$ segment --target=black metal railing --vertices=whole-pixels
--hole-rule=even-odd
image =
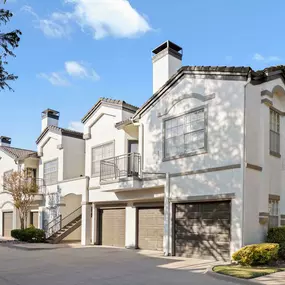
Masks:
[[[81,206],[66,216],[62,218],[62,215],[57,216],[57,217],[47,224],[45,227],[46,238],[48,238],[66,226],[75,220],[75,219],[80,217],[81,215]]]
[[[139,177],[141,174],[141,158],[140,154],[136,153],[127,153],[129,154],[119,155],[121,156],[112,157],[107,159],[101,160],[100,165],[100,180],[101,182],[119,179],[121,178],[134,177]]]

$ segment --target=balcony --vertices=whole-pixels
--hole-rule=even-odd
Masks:
[[[102,160],[101,159],[100,166],[100,183],[102,184],[109,183],[113,181],[122,181],[124,180],[140,178],[141,174],[141,158],[140,154],[136,153],[130,153],[118,156]]]

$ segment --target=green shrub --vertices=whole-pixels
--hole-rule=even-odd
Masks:
[[[45,233],[43,230],[35,228],[36,227],[31,227],[27,228],[22,230],[22,229],[11,230],[11,236],[16,239],[20,241],[31,243],[40,243],[45,241]]]
[[[279,259],[284,260],[285,260],[285,242],[281,243],[279,245]]]
[[[270,262],[278,259],[278,257],[279,245],[274,243],[264,243],[262,244],[255,244],[246,246],[242,248],[233,254],[232,258],[240,264],[243,265],[261,265],[270,263]]]
[[[285,242],[285,228],[284,226],[282,227],[278,227],[270,228],[268,231],[267,238],[267,242],[270,243],[276,243],[280,244]]]

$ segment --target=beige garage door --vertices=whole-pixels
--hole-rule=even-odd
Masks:
[[[138,247],[141,249],[156,250],[163,251],[164,217],[164,211],[163,206],[159,208],[144,208],[138,209]]]
[[[38,226],[38,212],[31,212],[30,215],[31,219],[30,220],[31,225],[32,225],[36,228],[38,228],[39,224]]]
[[[100,211],[101,237],[101,244],[104,245],[121,247],[125,247],[125,209],[101,209]]]
[[[230,256],[230,215],[231,209],[230,202],[209,202],[207,203],[199,203],[177,204],[175,214],[175,252],[178,256],[208,258],[219,260],[228,260]]]
[[[6,237],[11,237],[11,233],[13,222],[13,212],[3,212],[3,236]]]

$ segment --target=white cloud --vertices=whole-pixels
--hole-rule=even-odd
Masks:
[[[109,36],[120,38],[131,38],[152,30],[145,16],[141,14],[126,0],[65,0],[63,1],[72,8],[71,12],[64,12],[62,13],[56,12],[52,14],[46,19],[40,19],[38,15],[33,11],[31,7],[24,9],[36,18],[40,28],[46,36],[55,38],[68,37],[71,32],[71,23],[74,23],[80,26],[82,31],[90,31],[96,40]]]
[[[75,131],[83,132],[84,126],[80,121],[72,121],[71,123],[70,121],[68,128]]]
[[[74,78],[83,79],[87,79],[91,80],[96,81],[100,79],[100,76],[96,73],[94,69],[89,66],[91,65],[86,63],[73,61],[68,61],[66,62],[65,63],[65,70],[62,70],[58,72],[45,73],[41,73],[37,75],[40,79],[41,78],[48,80],[52,85],[59,86],[67,86],[71,85],[70,80],[68,79]]]
[[[280,61],[281,59],[277,56],[271,56],[265,57],[262,55],[258,53],[255,53],[253,57],[253,60],[262,62],[267,63],[276,61]]]
[[[53,13],[49,19],[41,19],[36,12],[35,13],[31,6],[26,5],[24,6],[23,6],[21,10],[26,12],[32,15],[35,19],[35,28],[37,28],[41,30],[44,34],[46,36],[50,38],[58,38],[69,37],[69,36],[71,32],[71,28],[69,24],[68,23],[67,18],[64,19],[63,14],[55,13]]]
[[[48,74],[46,73],[42,73],[38,74],[38,77],[41,78],[48,80],[52,85],[59,86],[69,86],[70,84],[68,80],[59,72],[53,72]]]
[[[100,78],[98,74],[96,73],[94,69],[88,67],[86,64],[77,62],[75,61],[67,61],[69,62],[65,62],[65,69],[68,74],[73,77],[77,77],[83,79],[88,78],[94,80],[99,80]]]

